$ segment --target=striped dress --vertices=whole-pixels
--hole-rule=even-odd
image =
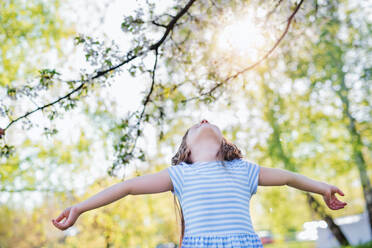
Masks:
[[[258,184],[258,178],[260,166],[244,159],[235,159],[230,161],[224,161],[225,167],[221,161],[199,162],[188,164],[184,162],[167,168],[174,188],[172,192],[179,200],[183,211],[185,223],[185,231],[182,243],[182,248],[212,247],[215,248],[232,248],[245,247],[252,248],[263,247],[261,242],[252,225],[249,206],[251,196],[256,193]]]

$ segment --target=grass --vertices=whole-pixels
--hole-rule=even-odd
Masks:
[[[314,241],[292,241],[290,242],[279,243],[265,244],[264,247],[267,248],[315,248],[316,246],[316,242]]]
[[[264,247],[267,248],[315,248],[316,246],[316,242],[314,241],[306,241],[302,242],[294,241],[292,242],[279,243],[265,244]],[[372,248],[372,241],[362,244],[353,246],[341,246],[341,248]]]
[[[369,241],[369,242],[362,244],[354,246],[342,246],[342,248],[372,248],[372,241]]]

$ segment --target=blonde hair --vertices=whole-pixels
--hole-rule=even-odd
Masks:
[[[242,158],[241,151],[237,147],[237,146],[227,140],[223,137],[220,148],[217,154],[218,159],[222,158],[221,161],[225,167],[224,161],[230,161],[238,158]],[[176,166],[182,162],[190,164],[194,162],[190,158],[191,150],[187,146],[186,142],[186,138],[189,132],[190,128],[189,128],[184,135],[181,143],[176,154],[172,157],[171,161],[171,165]],[[185,227],[183,213],[181,205],[174,194],[174,202],[178,209],[179,214],[181,221],[181,229],[180,242],[179,247],[181,247],[184,234]]]

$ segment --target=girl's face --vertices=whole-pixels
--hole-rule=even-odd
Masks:
[[[186,138],[186,143],[188,147],[192,150],[193,147],[200,147],[200,145],[206,146],[205,145],[214,147],[216,145],[220,145],[222,141],[223,137],[223,136],[219,128],[215,125],[208,122],[207,120],[203,119],[201,122],[194,125],[190,128],[188,134]]]

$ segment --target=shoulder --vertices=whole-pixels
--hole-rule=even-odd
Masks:
[[[185,170],[189,169],[193,167],[193,164],[189,164],[185,162],[181,161],[179,164],[175,165],[172,166],[176,166],[181,170]]]
[[[238,159],[234,159],[230,161],[226,161],[230,166],[235,167],[247,167],[251,164],[254,163],[244,158],[236,158]]]
[[[253,160],[248,159],[244,158],[243,158],[240,160],[244,161],[245,164],[250,165],[258,165],[258,163]]]
[[[229,160],[231,161],[227,160],[223,162],[227,165],[225,166],[227,166],[231,168],[238,167],[238,168],[245,167],[246,167],[246,163],[244,159],[240,158],[235,158],[237,159]]]
[[[235,166],[247,168],[248,170],[252,170],[252,169],[256,170],[260,168],[259,164],[252,160],[251,160],[244,158],[239,158],[241,159],[236,159],[236,161],[234,163]]]
[[[180,162],[179,164],[173,165],[168,166],[167,169],[172,172],[175,171],[173,172],[182,173],[183,175],[183,171],[190,166],[188,164],[184,162]]]

